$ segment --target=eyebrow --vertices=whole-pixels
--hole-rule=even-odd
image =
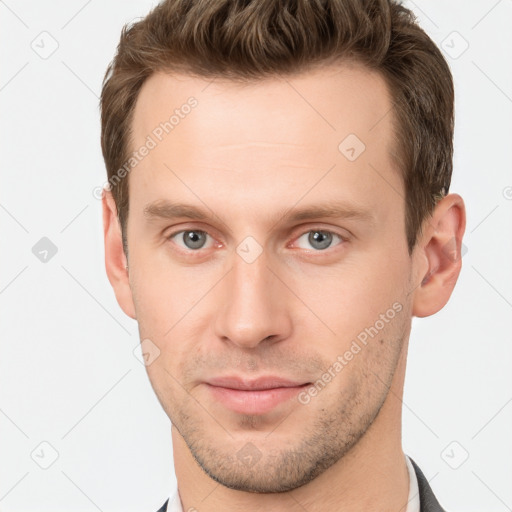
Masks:
[[[371,224],[375,224],[375,216],[370,210],[364,209],[356,205],[338,201],[329,201],[322,204],[302,207],[298,208],[293,207],[281,210],[274,215],[270,220],[273,226],[282,221],[291,223],[306,220],[310,220],[322,218],[343,219],[352,219],[362,221]],[[186,218],[196,220],[210,220],[214,217],[220,218],[214,212],[192,205],[181,203],[174,203],[167,200],[158,200],[145,206],[144,211],[144,215],[148,220],[159,219],[173,220],[179,218]]]

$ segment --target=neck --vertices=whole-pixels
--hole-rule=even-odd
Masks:
[[[299,511],[318,512],[331,509],[346,512],[362,512],[375,511],[404,512],[407,507],[409,488],[409,476],[404,454],[401,445],[401,414],[407,343],[405,343],[388,395],[377,417],[361,439],[344,457],[308,484],[288,492],[268,494],[249,493],[230,489],[212,480],[200,467],[192,456],[184,440],[175,427],[172,427],[174,462],[180,497],[184,511],[195,510],[214,512],[234,511],[253,512],[259,511],[278,512]]]

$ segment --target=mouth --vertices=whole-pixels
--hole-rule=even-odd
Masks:
[[[238,377],[225,377],[208,380],[205,384],[215,401],[234,412],[241,414],[259,415],[267,413],[280,405],[293,399],[304,388],[310,386],[310,382],[306,383],[284,379],[272,375],[251,380]]]

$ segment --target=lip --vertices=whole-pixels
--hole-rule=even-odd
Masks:
[[[297,387],[306,384],[304,381],[295,381],[276,376],[268,375],[270,376],[264,376],[254,379],[245,378],[237,376],[228,376],[209,379],[206,383],[214,386],[228,388],[238,390],[255,391],[266,390],[274,388],[280,388]]]
[[[294,381],[275,376],[266,376],[255,379],[246,379],[234,376],[211,379],[205,383],[210,392],[215,400],[233,411],[242,414],[250,414],[255,415],[267,413],[279,405],[297,396],[300,391],[312,383]]]

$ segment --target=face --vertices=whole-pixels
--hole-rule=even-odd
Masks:
[[[273,78],[247,84],[160,74],[152,76],[142,87],[133,118],[133,151],[147,143],[149,135],[156,143],[129,175],[130,208],[127,224],[130,299],[142,338],[158,356],[146,369],[160,402],[197,462],[213,479],[230,488],[255,492],[278,492],[299,487],[328,469],[362,439],[388,398],[389,389],[410,330],[414,261],[408,254],[405,231],[404,186],[392,157],[393,137],[390,97],[382,77],[358,66],[339,65],[284,79]],[[175,113],[171,128],[164,124]],[[131,311],[127,299],[122,306]]]

